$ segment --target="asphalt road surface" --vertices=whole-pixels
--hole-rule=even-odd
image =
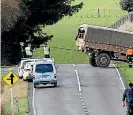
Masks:
[[[111,66],[108,68],[94,68],[87,64],[75,64],[77,65],[69,64],[60,64],[62,65],[58,65],[57,76],[58,74],[58,87],[44,86],[39,87],[35,89],[32,86],[32,84],[30,84],[30,96],[31,94],[30,102],[30,106],[34,112],[30,115],[84,115],[125,115],[125,110],[122,106],[121,104],[123,89],[120,79],[118,75],[118,74],[113,66]]]

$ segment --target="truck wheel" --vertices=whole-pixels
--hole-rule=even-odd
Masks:
[[[129,65],[129,68],[132,68],[132,65]]]
[[[84,52],[84,49],[82,49],[82,52]]]
[[[108,67],[109,65],[111,60],[109,55],[105,53],[103,53],[99,54],[96,58],[96,62],[97,66],[102,67]]]
[[[95,58],[90,57],[89,62],[91,66],[96,67],[97,67],[97,66]]]

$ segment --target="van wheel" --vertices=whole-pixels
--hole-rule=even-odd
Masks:
[[[110,63],[111,59],[109,55],[106,53],[102,53],[97,56],[96,57],[96,62],[97,66],[102,67],[108,67]]]
[[[29,79],[28,82],[33,82],[33,79]]]
[[[34,83],[34,88],[38,88],[37,87]]]
[[[54,83],[54,87],[57,87],[57,83]]]
[[[22,78],[24,82],[25,81],[27,80],[23,78],[25,77]]]
[[[20,76],[18,73],[19,78],[22,79],[23,77],[24,76]]]
[[[19,76],[20,79],[24,78],[22,77],[24,76]]]

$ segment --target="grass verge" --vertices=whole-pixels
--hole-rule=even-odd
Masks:
[[[18,104],[19,102],[19,111],[20,111],[19,115],[28,115],[27,111],[28,113],[28,108],[27,101],[28,103],[27,97],[22,97],[24,98],[19,99]],[[3,104],[4,115],[11,115],[11,104],[5,104],[4,106]],[[17,110],[18,112],[16,102],[14,102],[14,108],[15,114],[13,115],[18,115]]]
[[[130,81],[131,82],[133,83],[133,68],[129,68],[127,63],[117,63],[117,65],[122,75],[125,79],[127,85]]]
[[[27,99],[28,95],[28,83],[26,82],[24,82],[20,79],[14,86],[12,89],[13,90],[14,106],[14,114],[17,115],[17,110],[16,106],[17,108],[16,104],[17,105],[16,103],[16,99],[18,99],[18,102],[20,114],[18,115],[28,115],[28,99],[27,101],[28,97]],[[10,88],[1,78],[1,101],[2,111],[2,115],[11,115],[11,110],[10,95]],[[3,79],[3,76],[2,77]]]
[[[1,68],[9,68],[16,67],[16,65],[11,65],[13,66],[1,66]]]

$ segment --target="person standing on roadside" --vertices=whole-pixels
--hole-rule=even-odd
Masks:
[[[133,84],[131,83],[129,83],[128,86],[127,90],[126,88],[123,94],[122,102],[122,106],[125,107],[125,102],[126,100],[127,111],[127,115],[133,115]]]
[[[44,46],[44,58],[50,58],[50,49],[47,45],[46,43]]]

